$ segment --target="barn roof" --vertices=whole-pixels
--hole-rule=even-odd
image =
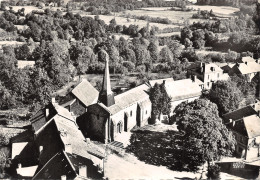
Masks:
[[[83,79],[71,92],[77,99],[83,103],[86,107],[92,104],[97,102],[98,97],[99,93],[87,80]]]

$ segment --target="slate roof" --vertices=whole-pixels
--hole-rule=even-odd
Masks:
[[[98,97],[99,93],[87,80],[83,79],[71,92],[77,99],[83,103],[86,107],[92,104],[97,102]]]
[[[72,152],[75,154],[82,156],[86,158],[91,158],[90,154],[95,156],[99,158],[103,158],[104,156],[104,152],[91,142],[87,143],[85,142],[85,138],[75,123],[64,118],[59,116],[55,117],[54,116],[54,121],[57,127],[57,131],[62,132],[64,133],[60,133],[61,140],[62,140],[64,144],[69,143],[72,145]]]
[[[72,179],[76,177],[77,175],[75,171],[75,169],[70,162],[64,151],[60,151],[51,158],[37,173],[33,178],[34,179],[60,179],[62,175],[66,175],[67,179]]]
[[[149,95],[147,93],[148,89],[149,91],[149,86],[145,84],[138,86],[125,92],[114,97],[115,99],[115,104],[109,107],[106,107],[108,111],[112,114],[115,114],[120,111],[130,106],[135,103],[145,101],[143,100],[149,99]]]
[[[47,122],[51,120],[46,118],[46,113],[45,115],[46,108],[52,108],[55,112],[54,111],[54,116],[56,116],[56,115],[64,117],[70,120],[76,121],[75,120],[75,119],[69,111],[65,108],[61,106],[56,103],[50,103],[49,105],[44,108],[39,110],[36,114],[34,114],[30,120],[33,128],[34,132],[36,132],[42,128],[43,127],[44,127]]]
[[[230,122],[225,125],[230,129],[231,129],[236,132],[246,137],[248,136],[247,133],[246,126],[245,128],[244,120],[242,119],[238,120],[235,120],[234,125],[233,122]]]
[[[236,120],[242,119],[244,117],[250,116],[256,114],[257,114],[257,113],[252,106],[247,106],[242,108],[229,113],[224,114],[223,117],[224,123],[228,123],[229,121],[229,119]]]

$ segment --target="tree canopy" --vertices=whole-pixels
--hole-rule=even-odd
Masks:
[[[210,163],[211,161],[218,160],[223,156],[230,156],[234,150],[236,141],[234,137],[230,131],[226,127],[222,122],[218,114],[218,110],[217,105],[213,103],[206,99],[199,99],[189,103],[184,102],[177,106],[174,112],[174,118],[177,122],[178,128],[183,134],[182,139],[183,151],[185,151],[187,156],[190,161],[189,166],[193,167],[199,166],[206,162]]]
[[[238,89],[236,83],[232,81],[228,80],[230,81],[218,81],[212,85],[212,87],[209,93],[209,99],[213,102],[217,104],[220,114],[222,115],[229,112],[236,110],[239,106],[243,98],[243,95],[240,89]]]
[[[167,93],[164,84],[160,84],[155,83],[154,88],[153,86],[150,90],[150,94],[149,94],[151,102],[152,102],[152,113],[155,117],[156,116],[163,114],[169,115],[170,114],[171,106],[171,99]]]

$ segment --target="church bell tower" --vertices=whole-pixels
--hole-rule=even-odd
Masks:
[[[99,94],[98,101],[101,102],[108,107],[114,104],[115,104],[114,95],[114,94],[111,89],[110,79],[109,70],[109,64],[108,55],[106,55],[105,72],[104,72],[102,88]]]

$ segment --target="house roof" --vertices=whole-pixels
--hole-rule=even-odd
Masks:
[[[51,103],[45,107],[41,109],[35,114],[34,114],[30,120],[33,128],[34,130],[34,132],[36,132],[42,128],[43,127],[44,127],[47,122],[51,120],[51,118],[46,118],[46,113],[45,115],[46,108],[50,108],[54,110],[54,115],[52,116],[57,116],[55,115],[61,116],[69,120],[74,121],[75,121],[75,119],[69,111],[65,108],[61,106],[57,103],[53,102],[55,103]]]
[[[252,115],[247,117],[246,117],[242,120],[244,120],[244,124],[247,132],[247,134],[249,138],[253,138],[259,136],[260,136],[260,118],[256,115]]]
[[[234,123],[233,121],[231,122],[226,123],[226,126],[230,129],[231,129],[236,132],[247,137],[248,136],[247,131],[245,126],[244,121],[243,119],[238,119],[240,120],[234,120]]]
[[[87,80],[83,79],[71,92],[77,99],[83,103],[86,107],[96,102],[97,102],[98,97],[99,93]]]
[[[248,56],[246,57],[242,57],[241,61],[245,63],[246,62],[255,62],[255,59],[251,58],[253,57]]]
[[[147,93],[148,89],[149,91],[149,86],[145,84],[143,84],[141,85],[136,87],[125,92],[114,97],[115,99],[115,104],[109,107],[107,107],[107,110],[112,114],[114,114],[130,106],[135,103],[145,101],[143,100],[149,99],[149,95]]]
[[[235,64],[237,65],[232,68],[237,68],[240,72],[242,74],[247,74],[251,73],[260,72],[260,64],[259,64],[255,62],[248,62],[247,64],[243,63],[241,63]]]
[[[54,121],[56,125],[57,129],[60,133],[61,140],[62,140],[64,144],[68,143],[71,144],[73,153],[81,156],[86,158],[90,158],[91,160],[91,155],[93,155],[99,158],[103,158],[104,156],[104,151],[103,151],[96,146],[96,145],[91,142],[85,142],[85,138],[81,132],[78,128],[78,127],[75,123],[64,118],[59,116],[58,116],[54,118]]]
[[[196,97],[201,95],[201,91],[202,91],[199,85],[195,82],[194,82],[190,79],[184,79],[182,80],[174,81],[170,82],[166,82],[165,85],[166,90],[168,94],[172,99],[172,101],[176,101],[189,98]]]
[[[224,123],[228,123],[229,121],[229,119],[236,120],[242,119],[244,117],[250,116],[256,114],[257,114],[257,113],[252,106],[247,106],[242,108],[241,108],[229,113],[224,114],[223,117]]]
[[[66,155],[67,154],[63,151],[60,151],[51,158],[34,176],[33,179],[60,179],[62,175],[66,175],[67,179],[72,179],[76,177],[77,176],[77,172],[76,174],[75,169]]]

